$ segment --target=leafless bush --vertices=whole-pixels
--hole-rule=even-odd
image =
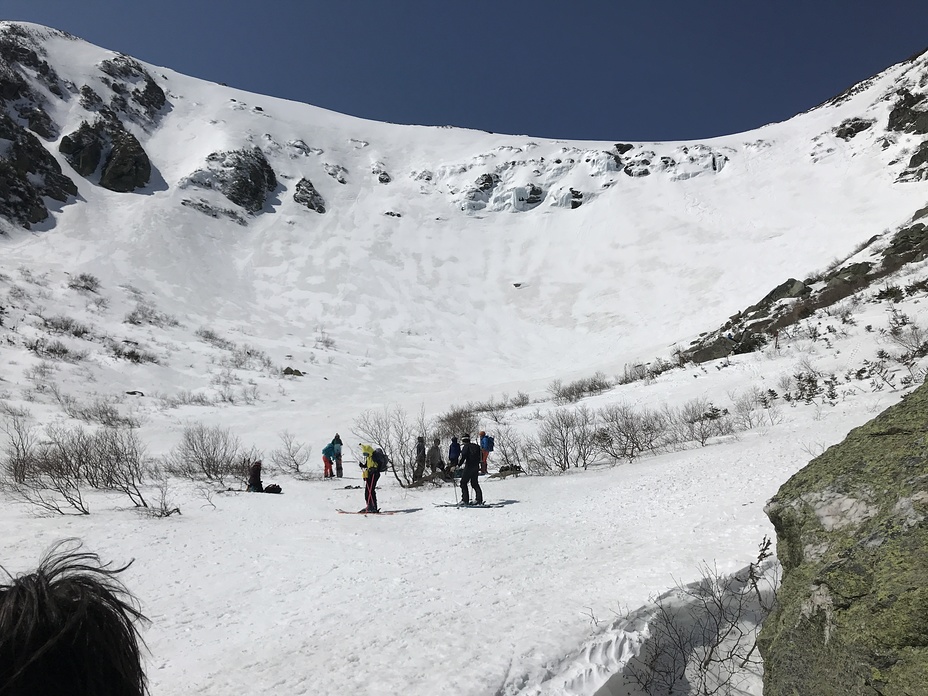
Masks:
[[[90,327],[69,317],[61,315],[56,315],[49,317],[43,317],[43,324],[45,329],[51,332],[71,335],[77,338],[82,338],[93,333]]]
[[[669,423],[664,413],[648,409],[637,412],[630,405],[616,404],[602,408],[599,413],[600,424],[596,436],[596,443],[601,452],[615,461],[631,460],[645,453],[662,451],[668,445]]]
[[[31,505],[45,511],[60,514],[89,514],[89,508],[81,490],[85,482],[82,453],[68,448],[55,441],[56,430],[50,428],[45,431],[50,440],[38,442],[30,430],[24,430],[19,426],[12,426],[7,431],[7,455],[6,470],[12,474],[10,480],[3,486],[14,499]]]
[[[527,458],[524,439],[519,433],[509,426],[501,425],[496,430],[494,451],[501,469],[512,471],[522,470],[527,472],[530,468],[527,463]]]
[[[171,408],[177,408],[183,405],[208,406],[213,405],[213,401],[208,396],[204,394],[187,390],[181,390],[174,395],[154,394],[159,401],[160,407],[164,409]]]
[[[720,409],[704,398],[698,398],[685,402],[679,409],[668,411],[672,426],[676,432],[678,440],[682,442],[695,441],[701,446],[705,446],[710,438],[717,436],[732,434],[734,430],[732,419],[727,409]]]
[[[756,647],[756,640],[761,624],[775,604],[776,574],[770,557],[770,540],[765,538],[760,547],[758,558],[744,570],[732,576],[721,575],[715,567],[704,564],[700,569],[701,580],[689,585],[679,586],[654,600],[654,609],[648,625],[649,636],[638,655],[626,664],[625,673],[648,696],[681,696],[685,695],[710,696],[744,693],[745,678],[755,677],[761,664]]]
[[[214,331],[207,327],[200,327],[194,334],[202,340],[215,346],[226,350],[230,350],[234,349],[235,345],[232,341],[222,338]]]
[[[334,339],[324,330],[326,329],[320,327],[317,331],[314,348],[328,350],[334,349],[336,345]]]
[[[248,370],[261,370],[279,372],[270,357],[261,350],[247,344],[234,345],[229,354],[219,362],[225,368]]]
[[[376,447],[382,448],[392,462],[391,467],[397,481],[404,487],[410,486],[414,482],[416,437],[421,434],[419,423],[411,419],[403,408],[397,406],[385,407],[381,410],[366,410],[354,421],[352,431],[359,439]]]
[[[312,447],[297,440],[294,434],[286,430],[278,434],[281,441],[281,447],[272,451],[270,457],[271,463],[276,467],[297,476],[303,475],[301,468],[309,461],[312,451]]]
[[[572,466],[585,468],[594,461],[596,453],[596,414],[586,406],[575,409],[558,409],[548,414],[543,421],[538,434],[528,445],[530,464],[530,468],[544,469],[542,462],[564,472]]]
[[[120,492],[127,496],[136,507],[149,507],[142,491],[147,475],[147,456],[145,447],[134,430],[110,427],[106,427],[95,432],[91,440],[93,457],[91,460],[97,470],[100,482],[98,487]]]
[[[97,293],[101,286],[100,278],[88,273],[81,273],[76,276],[72,276],[69,280],[67,285],[71,289],[88,292]]]
[[[145,513],[154,518],[164,518],[169,517],[174,514],[181,514],[180,508],[175,504],[170,484],[170,480],[166,474],[162,473],[155,485],[155,494],[151,505],[145,509]]]
[[[226,478],[233,476],[239,478],[243,477],[242,449],[241,442],[229,429],[216,426],[207,426],[201,423],[191,423],[184,428],[180,442],[166,457],[166,469],[172,474],[195,480],[203,479],[224,484]]]
[[[119,427],[138,428],[140,424],[137,418],[127,415],[123,415],[116,406],[100,396],[89,403],[82,402],[72,396],[62,393],[56,386],[52,391],[60,405],[67,415],[88,423],[97,423],[109,427]]]
[[[648,371],[646,365],[642,364],[627,364],[624,366],[623,373],[617,379],[618,384],[622,385],[644,380],[648,378]]]
[[[437,417],[435,427],[437,435],[443,439],[449,439],[453,436],[461,437],[464,433],[472,434],[477,432],[479,427],[479,419],[476,410],[469,405],[465,407],[454,407]]]
[[[87,352],[82,350],[72,349],[60,340],[54,339],[50,341],[43,338],[39,338],[27,343],[27,348],[40,357],[44,358],[64,361],[69,362],[79,362],[87,357]]]
[[[604,373],[598,372],[591,377],[585,378],[564,385],[561,380],[553,380],[548,387],[548,391],[557,403],[562,404],[575,402],[585,397],[596,395],[609,389],[613,386]]]
[[[512,397],[510,403],[513,408],[521,408],[526,406],[530,404],[530,399],[529,395],[525,392],[519,391],[516,395]]]
[[[129,324],[136,325],[151,325],[159,327],[171,327],[178,326],[179,322],[174,316],[161,312],[148,302],[140,301],[130,313],[126,315],[124,321]]]
[[[122,342],[109,339],[106,344],[109,351],[115,357],[139,364],[143,364],[147,363],[158,364],[159,360],[155,354],[142,348],[136,342]]]
[[[2,428],[6,436],[4,469],[7,475],[14,484],[23,484],[28,476],[30,467],[35,457],[35,450],[38,440],[34,427],[29,423],[29,414],[23,411],[13,410],[6,410]]]

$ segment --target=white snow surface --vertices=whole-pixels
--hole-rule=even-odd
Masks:
[[[44,517],[2,499],[0,563],[13,574],[29,570],[56,539],[75,536],[106,559],[136,561],[123,577],[147,613],[148,672],[153,696],[252,694],[592,694],[619,670],[639,637],[621,618],[673,585],[694,580],[703,560],[731,573],[752,561],[762,537],[773,533],[762,506],[812,456],[899,399],[904,391],[843,384],[835,404],[783,406],[771,422],[703,447],[560,475],[484,481],[484,496],[502,506],[486,509],[435,507],[456,500],[453,487],[405,490],[383,478],[379,504],[393,516],[339,515],[363,505],[357,466],[352,423],[362,410],[396,404],[431,417],[462,403],[525,390],[534,403],[504,416],[520,432],[531,433],[551,408],[546,385],[649,361],[715,327],[789,277],[803,278],[872,236],[901,225],[925,204],[925,183],[895,183],[913,140],[897,133],[885,147],[876,126],[845,143],[830,131],[851,115],[885,121],[892,103],[883,98],[916,67],[891,67],[849,99],[752,132],[692,143],[635,143],[626,163],[645,152],[675,158],[676,165],[636,179],[610,165],[612,143],[565,142],[454,129],[380,124],[197,80],[148,65],[170,104],[150,131],[133,125],[156,170],[150,188],[137,194],[113,194],[79,177],[48,143],[84,199],[56,209],[52,220],[29,232],[12,228],[0,241],[0,296],[12,307],[0,332],[0,397],[8,405],[28,408],[38,424],[70,421],[32,373],[40,361],[26,346],[42,316],[67,315],[91,325],[95,336],[134,341],[160,358],[156,366],[117,361],[89,340],[62,338],[89,355],[81,363],[53,363],[51,379],[65,394],[109,400],[141,420],[140,433],[153,457],[167,453],[191,420],[231,428],[245,442],[269,452],[285,429],[314,447],[311,467],[335,431],[346,442],[346,479],[304,481],[266,474],[284,487],[284,496],[210,492],[176,481],[178,516],[157,520],[140,516],[110,494],[91,494],[91,516]],[[841,328],[828,343],[798,335],[762,352],[673,371],[583,401],[592,408],[615,402],[658,408],[701,396],[724,408],[749,388],[769,389],[804,365],[840,374],[873,357],[886,340],[863,326],[884,327],[887,304],[866,301],[855,307],[856,326],[819,314],[806,324]],[[180,187],[211,152],[260,146],[281,180],[267,207],[244,227],[183,207],[182,199],[199,197],[232,208],[217,192]],[[30,25],[62,79],[99,86],[98,63],[113,53]],[[196,337],[202,328],[306,372],[296,379],[223,365],[223,351]],[[141,298],[177,320],[176,326],[132,326],[122,320]],[[309,177],[328,203],[322,216],[291,200],[299,178]],[[88,114],[49,95],[50,114],[71,133]],[[169,408],[165,399],[185,390],[214,398],[225,384],[233,400]],[[80,272],[99,277],[106,306],[66,286]],[[467,198],[466,191],[485,172],[500,172],[500,185],[488,196]],[[544,201],[530,210],[518,199],[530,182],[544,189]],[[347,185],[326,174],[325,164],[346,168]],[[923,306],[911,298],[900,306],[917,320]],[[572,211],[569,188],[584,192],[583,205]],[[390,172],[391,183],[378,184],[375,168]],[[925,268],[906,268],[906,277],[922,278]],[[287,146],[299,140],[322,154]]]

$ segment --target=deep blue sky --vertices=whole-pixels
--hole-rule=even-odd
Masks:
[[[31,21],[67,31],[89,41],[183,73],[256,92],[301,101],[361,117],[392,122],[460,126],[507,133],[570,139],[623,140],[695,139],[742,131],[792,116],[928,46],[928,0],[780,0],[772,3],[747,0],[535,0],[531,3],[508,0],[282,0],[2,0],[0,19]]]

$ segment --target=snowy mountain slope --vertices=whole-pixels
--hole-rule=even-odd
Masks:
[[[613,370],[666,349],[667,345],[705,328],[700,313],[709,308],[719,320],[741,307],[737,293],[761,295],[785,277],[811,271],[878,231],[897,225],[925,202],[921,185],[894,182],[918,136],[885,132],[894,88],[922,73],[922,63],[891,67],[857,95],[756,132],[697,143],[635,144],[553,142],[459,130],[372,123],[303,105],[253,95],[144,65],[167,99],[150,124],[122,119],[151,157],[152,182],[135,193],[113,193],[75,174],[51,141],[46,144],[79,187],[79,196],[41,224],[38,236],[12,231],[5,245],[11,265],[55,258],[65,239],[81,250],[56,264],[61,271],[96,273],[109,287],[128,282],[146,291],[166,285],[176,289],[164,299],[172,312],[206,324],[229,325],[245,314],[263,317],[249,330],[265,336],[294,335],[304,341],[322,326],[341,345],[372,360],[371,371],[395,390],[377,360],[390,355],[420,359],[424,339],[444,358],[435,365],[452,382],[491,386],[514,378],[546,381],[569,365],[571,371]],[[211,154],[257,146],[276,174],[277,184],[259,213],[250,215],[215,191],[193,184]],[[115,55],[69,37],[26,25],[24,40],[37,44],[68,89],[108,94],[100,66]],[[61,135],[95,117],[65,88],[61,99],[34,83]],[[305,177],[327,202],[322,215],[292,200],[297,183]],[[849,117],[872,118],[878,124],[844,142],[831,131]],[[212,218],[181,203],[201,200],[248,220],[245,227],[226,217]],[[458,338],[468,320],[482,327],[469,341]],[[346,173],[344,185],[327,173],[335,168]],[[542,201],[529,206],[533,185]]]
[[[30,110],[39,102],[54,127],[41,143],[79,190],[62,204],[46,196],[51,215],[29,229],[6,223],[0,269],[0,405],[28,409],[35,422],[73,424],[68,398],[111,402],[136,422],[151,455],[167,453],[189,421],[221,425],[268,453],[286,428],[314,446],[313,459],[336,430],[346,435],[362,409],[396,403],[431,416],[470,399],[525,390],[536,402],[505,415],[512,428],[530,434],[554,404],[538,402],[552,378],[573,379],[663,355],[755,301],[789,276],[805,277],[879,232],[897,229],[925,205],[917,103],[899,116],[900,88],[923,95],[924,57],[889,69],[843,99],[758,131],[695,143],[575,143],[449,129],[379,124],[188,78],[169,70],[138,64],[166,96],[154,116],[128,95],[148,84],[140,70],[116,70],[112,53],[34,25],[4,25],[55,69],[15,65],[32,92],[4,105],[18,123],[44,123]],[[333,514],[336,507],[360,506],[360,492],[279,476],[287,492],[279,498],[215,494],[176,482],[181,518],[139,520],[108,494],[93,494],[87,517],[30,519],[27,509],[3,503],[3,563],[13,570],[28,567],[50,541],[74,533],[109,559],[139,558],[127,580],[155,622],[147,634],[154,694],[262,692],[273,682],[281,693],[592,693],[621,666],[625,653],[612,612],[640,606],[708,559],[730,572],[750,561],[760,537],[770,532],[762,504],[811,455],[901,396],[901,390],[869,387],[869,379],[847,379],[835,403],[796,404],[747,433],[623,466],[554,478],[534,477],[486,483],[487,497],[508,502],[502,509],[464,511],[432,507],[455,498],[452,488],[406,490],[384,483],[383,505],[416,512],[375,520]],[[867,293],[848,327],[820,312],[768,350],[625,385],[583,402],[593,408],[617,402],[655,408],[703,397],[725,407],[751,388],[783,390],[781,380],[807,368],[844,375],[892,344],[883,333],[889,303]],[[101,113],[82,86],[91,88],[150,157],[150,181],[131,193],[100,187],[105,162],[82,177],[59,150],[61,141]],[[248,159],[257,147],[274,178],[253,158],[264,202],[254,214],[222,193],[229,163]],[[293,199],[305,178],[325,201],[322,214]],[[921,261],[886,279],[901,286],[926,274]],[[894,306],[925,323],[921,292]],[[840,135],[854,118],[874,121],[845,141]],[[57,340],[73,353],[60,360],[48,350]],[[282,377],[285,364],[304,370],[305,377]],[[365,629],[378,651],[357,647]],[[63,318],[87,325],[75,333]],[[100,281],[90,290],[80,273]]]

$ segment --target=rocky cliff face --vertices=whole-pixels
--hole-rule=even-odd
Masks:
[[[844,442],[831,448],[784,484],[766,508],[777,533],[777,552],[785,570],[777,609],[766,621],[759,641],[765,664],[765,696],[925,695],[928,685],[928,445],[928,386],[922,386],[899,404],[848,435]]]

